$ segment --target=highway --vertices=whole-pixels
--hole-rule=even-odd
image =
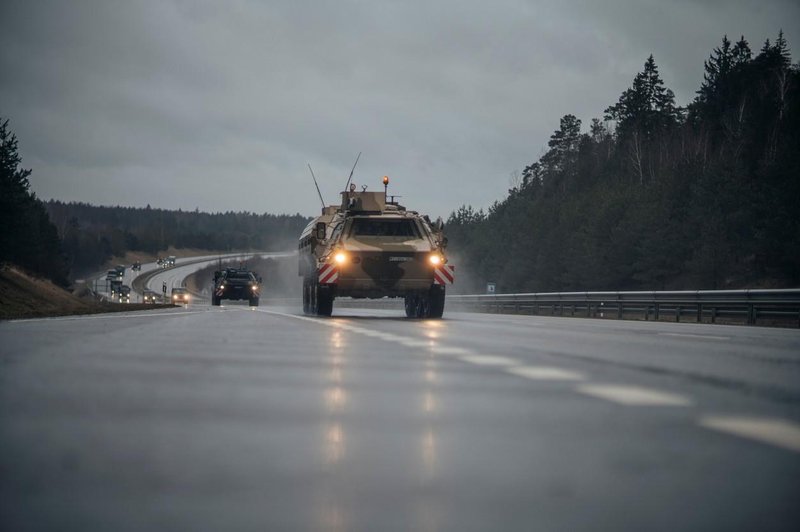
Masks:
[[[298,307],[258,306],[223,302],[221,308],[198,304],[166,310],[0,323],[0,530],[476,530],[800,530],[800,331],[786,329],[457,313],[445,313],[444,320],[406,320],[401,311],[334,308],[332,319],[304,317]]]
[[[183,280],[189,275],[210,264],[215,263],[221,258],[223,260],[240,259],[244,260],[251,257],[283,257],[290,256],[294,252],[236,252],[232,253],[189,257],[179,257],[176,266],[169,268],[162,268],[155,262],[142,264],[141,271],[135,272],[127,264],[124,276],[122,280],[124,284],[132,287],[131,296],[131,302],[138,303],[142,302],[142,294],[135,290],[134,281],[139,276],[149,274],[146,287],[161,295],[162,291],[162,282],[167,282],[168,294],[173,287],[183,286]],[[106,281],[106,272],[101,272],[90,278],[90,285],[98,294],[110,299],[109,285]]]

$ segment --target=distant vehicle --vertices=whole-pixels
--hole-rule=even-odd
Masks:
[[[143,302],[149,304],[155,304],[160,296],[154,291],[150,290],[144,290],[143,295]]]
[[[299,275],[303,277],[303,309],[306,314],[330,317],[335,297],[370,298],[404,298],[406,316],[410,318],[441,318],[444,310],[446,286],[454,282],[454,266],[449,263],[445,253],[447,241],[444,235],[442,221],[431,222],[429,217],[406,209],[384,191],[368,192],[365,186],[359,193],[352,184],[350,190],[341,193],[341,204],[323,207],[322,214],[308,224],[299,239]],[[388,187],[388,177],[384,177],[383,184]]]
[[[106,280],[108,281],[112,281],[119,280],[120,276],[118,270],[114,269],[112,269],[107,271]]]
[[[177,287],[172,289],[171,294],[173,303],[189,303],[190,295],[187,288],[181,287]]]
[[[171,267],[175,266],[176,261],[176,257],[174,256],[168,256],[166,260],[166,267]]]
[[[126,285],[121,285],[119,288],[119,294],[118,298],[120,303],[130,303],[130,294],[131,290],[130,286]]]
[[[122,282],[119,278],[111,281],[110,286],[111,298],[114,299],[119,297],[121,292]]]
[[[141,271],[141,265],[140,261],[136,261],[132,264],[131,269],[133,271]]]
[[[250,306],[258,306],[260,297],[260,288],[261,278],[256,276],[256,274],[245,269],[237,269],[229,268],[222,271],[215,271],[214,276],[214,287],[212,295],[212,305],[219,306],[222,299],[237,300],[242,300],[247,299]]]
[[[118,273],[118,275],[120,278],[124,277],[126,268],[124,265],[117,265],[115,268],[115,269]]]

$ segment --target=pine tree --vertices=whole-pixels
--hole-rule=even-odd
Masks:
[[[638,132],[645,140],[650,140],[663,131],[677,125],[681,114],[675,105],[675,99],[673,91],[666,87],[660,77],[652,53],[645,62],[643,71],[636,75],[631,88],[627,89],[620,97],[618,103],[606,109],[606,119],[617,121],[617,130],[622,138]]]
[[[67,271],[62,255],[57,230],[50,221],[43,204],[29,191],[31,170],[20,168],[21,158],[18,151],[18,139],[8,128],[9,120],[0,118],[0,229],[0,262],[10,262],[51,278],[55,282],[65,285]]]

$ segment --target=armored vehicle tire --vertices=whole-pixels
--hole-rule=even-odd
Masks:
[[[329,287],[316,285],[315,288],[316,296],[315,300],[316,306],[316,314],[320,316],[331,316],[332,312],[334,297]]]
[[[405,296],[405,310],[407,318],[427,318],[429,314],[429,299],[427,295],[413,294]]]
[[[410,295],[406,295],[404,300],[404,304],[405,312],[407,318],[416,318],[416,296]]]
[[[255,298],[253,298],[249,299],[249,305],[252,306],[259,306],[259,298],[257,297]]]
[[[438,319],[442,317],[444,309],[445,291],[443,287],[435,286],[426,294],[410,294],[405,297],[405,309],[406,317],[422,319],[429,318]]]
[[[445,286],[436,285],[431,288],[429,298],[428,313],[428,317],[433,318],[441,318],[443,314],[445,302]]]
[[[304,279],[303,284],[303,290],[302,294],[303,306],[303,310],[304,314],[311,314],[311,293],[312,285],[310,281]]]
[[[220,298],[216,296],[212,296],[212,306],[219,306],[221,301],[221,299]]]

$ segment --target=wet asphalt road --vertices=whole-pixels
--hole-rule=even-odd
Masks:
[[[793,330],[663,323],[446,313],[446,320],[405,320],[398,311],[336,309],[332,319],[306,318],[295,308],[249,307],[232,303],[219,308],[197,305],[165,311],[0,323],[0,530],[799,530],[800,519],[800,332]]]

